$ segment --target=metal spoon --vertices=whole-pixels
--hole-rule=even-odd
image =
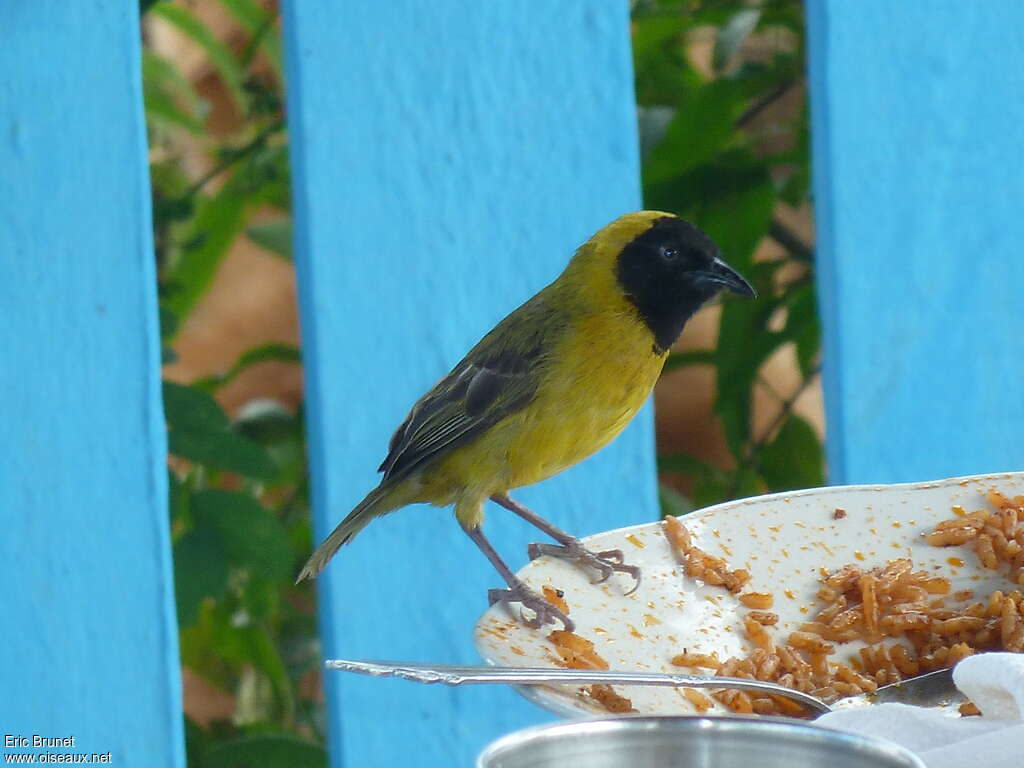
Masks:
[[[731,688],[774,694],[791,700],[819,715],[832,711],[892,701],[931,707],[948,705],[962,697],[953,685],[950,670],[941,670],[882,687],[873,693],[844,699],[831,706],[813,696],[777,684],[747,679],[683,674],[569,669],[442,665],[380,661],[326,660],[326,669],[346,671],[376,677],[392,677],[423,683],[438,683],[454,686],[470,684],[500,683],[519,685],[584,684],[652,685],[701,688]]]
[[[965,702],[966,698],[955,686],[952,675],[952,669],[941,669],[881,687],[872,693],[867,693],[838,700],[830,706],[833,711],[859,708],[884,703],[901,703],[931,709],[952,710],[953,706]]]

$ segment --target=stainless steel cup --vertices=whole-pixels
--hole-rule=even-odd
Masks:
[[[925,768],[924,763],[910,752],[890,742],[796,722],[767,718],[667,716],[663,717],[630,717],[563,723],[532,728],[510,734],[490,744],[478,758],[477,768],[696,768]]]

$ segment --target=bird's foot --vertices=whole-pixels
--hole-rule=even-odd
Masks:
[[[574,623],[562,612],[541,596],[531,590],[523,583],[517,580],[506,589],[491,589],[488,593],[489,604],[503,603],[507,605],[511,603],[520,603],[521,607],[519,615],[524,624],[536,630],[549,623],[561,622],[565,630],[570,632],[574,631]],[[533,619],[529,618],[523,613],[523,609],[531,610],[534,614]]]
[[[573,538],[562,544],[531,543],[528,548],[529,559],[533,560],[544,555],[573,561],[584,567],[597,571],[599,576],[591,582],[596,584],[606,582],[614,572],[626,573],[635,580],[634,587],[624,594],[630,595],[639,588],[641,581],[641,572],[639,567],[625,564],[623,552],[617,549],[598,552],[592,552],[584,548],[580,540]]]

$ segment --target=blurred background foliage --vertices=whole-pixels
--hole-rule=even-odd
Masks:
[[[706,311],[714,333],[685,337],[670,358],[658,399],[671,396],[681,371],[701,371],[711,376],[714,420],[722,450],[708,453],[700,443],[658,447],[664,512],[678,513],[730,498],[823,483],[820,419],[814,426],[794,407],[817,383],[819,333],[813,286],[813,250],[799,223],[808,219],[808,127],[804,96],[803,10],[797,0],[675,2],[639,0],[633,4],[633,37],[645,204],[694,219],[716,239],[728,259],[759,289],[758,301],[727,301]],[[219,365],[215,373],[189,378],[169,374],[163,388],[170,446],[170,505],[182,663],[185,670],[187,748],[192,768],[326,766],[314,592],[308,583],[293,585],[294,575],[312,547],[302,408],[257,396],[226,411],[224,392],[237,378],[266,361],[298,366],[302,360],[296,345],[264,342]],[[291,260],[290,193],[279,9],[265,0],[139,0],[144,16],[143,82],[151,152],[154,228],[165,361],[173,373],[178,337],[210,289],[232,246],[243,238],[283,261]],[[216,105],[154,38],[168,31],[188,40],[218,84],[219,101]],[[766,363],[782,355],[792,359],[784,390],[764,376]],[[212,5],[233,31],[228,36],[199,10]],[[211,710],[198,704],[205,698],[221,702]]]
[[[727,301],[709,311],[717,313],[717,344],[688,345],[686,335],[668,362],[661,389],[669,389],[674,371],[690,367],[707,368],[714,378],[713,407],[726,451],[713,454],[693,440],[680,451],[658,441],[663,511],[677,514],[728,499],[824,484],[820,414],[811,406],[801,415],[795,406],[819,384],[819,327],[813,279],[813,250],[803,230],[809,222],[809,135],[804,83],[804,22],[802,5],[794,0],[674,2],[666,0],[638,0],[633,7],[633,44],[643,163],[644,206],[674,212],[698,223],[720,245],[727,260],[751,280],[760,295],[756,301]],[[784,356],[793,361],[786,376],[768,378],[765,363]]]
[[[248,350],[234,360],[225,360],[221,372],[188,381],[164,381],[164,398],[170,453],[170,506],[182,664],[185,668],[187,751],[192,768],[326,766],[314,593],[309,584],[293,585],[295,574],[311,543],[303,412],[269,399],[253,399],[229,416],[217,399],[224,388],[249,369],[270,359],[298,365],[301,352],[289,344],[267,343]],[[282,45],[277,7],[255,0],[216,0],[238,33],[229,40],[216,33],[190,3],[144,0],[143,83],[150,144],[154,227],[165,364],[176,361],[176,338],[208,290],[236,240],[247,238],[282,260],[291,260],[289,161],[283,104]],[[173,57],[160,54],[152,39],[160,28],[188,38],[205,57],[227,105],[219,116]],[[204,697],[215,698],[222,693],[220,708],[189,706]]]

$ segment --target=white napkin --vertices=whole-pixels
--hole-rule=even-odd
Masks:
[[[815,721],[817,725],[884,738],[901,745],[918,755],[929,768],[1024,768],[1024,655],[1009,653],[987,653],[966,658],[957,665],[953,673],[954,684],[983,712],[981,717],[955,718],[937,711],[893,703],[827,714]]]

